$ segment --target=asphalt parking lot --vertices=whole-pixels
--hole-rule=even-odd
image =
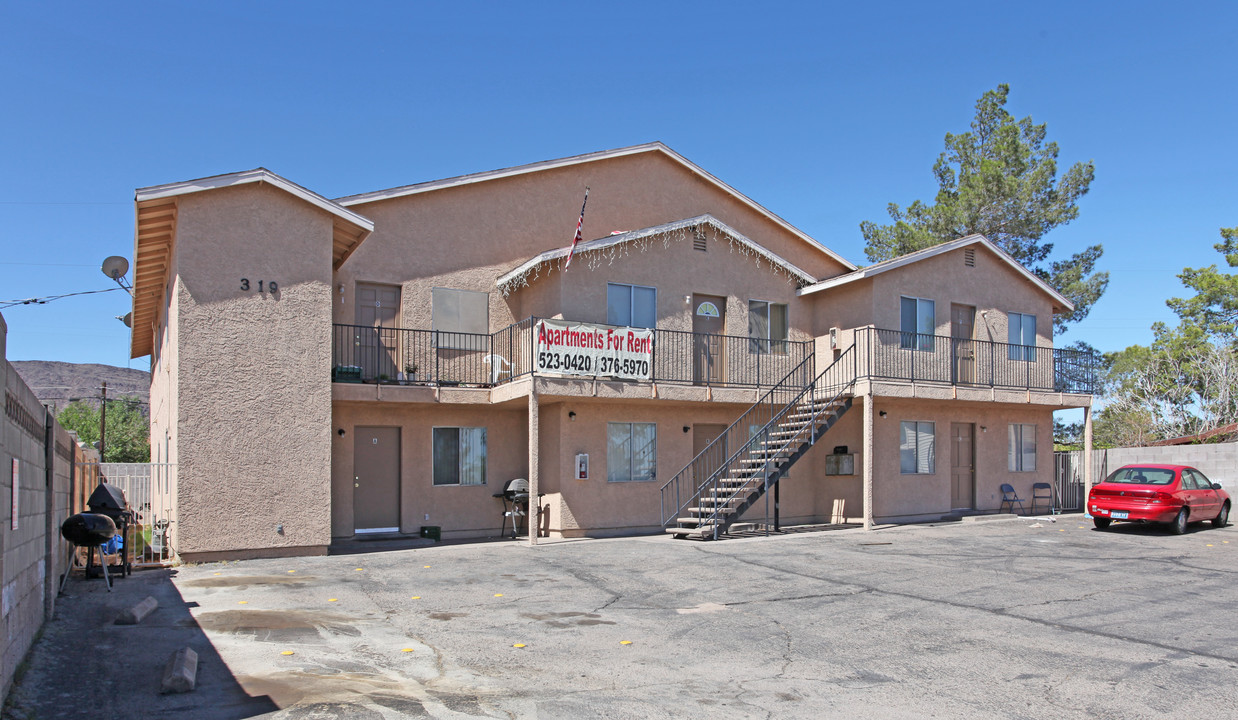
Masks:
[[[808,533],[710,543],[654,538],[546,542],[533,549],[521,542],[448,545],[366,554],[209,564],[136,574],[106,595],[100,581],[73,581],[5,711],[8,717],[363,718],[759,718],[884,717],[1122,718],[1238,715],[1238,529],[1193,525],[1184,536],[1128,525],[1100,533],[1079,515],[1053,521],[1028,519]],[[159,675],[169,653],[188,644],[201,655],[197,691],[159,696]],[[120,607],[156,593],[161,607],[140,626],[111,625]]]

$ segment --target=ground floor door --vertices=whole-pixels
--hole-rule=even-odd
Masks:
[[[354,529],[355,533],[378,532],[395,532],[399,530],[400,442],[400,428],[386,427],[356,427],[354,434]]]
[[[974,436],[974,423],[951,423],[951,464],[952,494],[951,505],[952,509],[975,509]]]
[[[724,337],[726,297],[692,294],[693,318],[693,379],[696,384],[713,384],[723,382],[725,377]]]

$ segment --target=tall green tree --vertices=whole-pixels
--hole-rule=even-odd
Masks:
[[[1235,327],[1238,322],[1238,274],[1224,273],[1215,265],[1202,269],[1185,268],[1179,276],[1185,286],[1195,291],[1193,297],[1168,299],[1167,304],[1180,318],[1179,326],[1171,328],[1162,323],[1153,324],[1154,340],[1148,347],[1136,345],[1105,356],[1108,371],[1105,392],[1106,402],[1097,419],[1097,435],[1137,444],[1155,440],[1203,433],[1238,421],[1238,341],[1235,337]],[[1238,228],[1221,228],[1223,242],[1214,246],[1232,267],[1238,267]]]
[[[103,462],[150,462],[149,422],[141,411],[137,402],[129,399],[107,400],[106,433]],[[91,444],[98,443],[100,432],[100,409],[82,401],[75,401],[61,410],[57,417],[58,422],[67,429],[77,433],[79,440]]]
[[[945,135],[945,148],[932,169],[940,188],[932,204],[917,200],[905,209],[891,202],[888,209],[892,224],[860,223],[869,260],[878,262],[976,233],[984,235],[1076,305],[1073,314],[1055,316],[1055,328],[1060,331],[1069,324],[1083,319],[1108,286],[1108,274],[1094,269],[1104,250],[1098,243],[1066,259],[1049,261],[1054,246],[1041,240],[1047,232],[1078,217],[1077,201],[1088,192],[1095,171],[1092,162],[1074,164],[1061,178],[1057,177],[1058,144],[1046,141],[1046,124],[1034,124],[1030,116],[1017,121],[1005,108],[1010,86],[1003,84],[987,92],[976,102],[976,113],[969,132]]]
[[[1223,273],[1215,264],[1205,268],[1185,268],[1179,276],[1185,286],[1197,292],[1193,298],[1171,298],[1166,304],[1179,316],[1183,323],[1195,326],[1208,335],[1234,342],[1235,331],[1238,326],[1238,273]],[[1219,229],[1223,240],[1213,247],[1224,256],[1229,267],[1238,269],[1238,227]]]

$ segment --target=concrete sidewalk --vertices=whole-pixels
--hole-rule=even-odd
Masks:
[[[132,596],[161,591],[160,608],[142,625],[124,629],[105,625],[125,602],[71,580],[69,593],[15,693],[16,708],[30,718],[92,717],[466,718],[873,717],[1139,717],[1233,713],[1238,705],[1238,585],[1238,529],[1194,525],[1184,537],[1130,525],[1099,533],[1077,515],[1030,519],[797,534],[708,543],[658,537],[554,542],[531,548],[521,542],[442,546],[368,554],[210,564],[132,576]],[[183,695],[158,696],[158,672],[175,647],[189,644],[204,657],[197,691]],[[90,646],[84,671],[68,658]]]

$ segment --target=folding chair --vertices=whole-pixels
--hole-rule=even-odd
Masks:
[[[1004,482],[1001,486],[1001,490],[1003,494],[1002,502],[999,506],[999,514],[1009,504],[1010,512],[1014,512],[1014,507],[1017,503],[1020,510],[1020,514],[1024,514],[1026,511],[1023,505],[1023,501],[1017,494],[1012,485]]]
[[[1051,514],[1056,514],[1057,511],[1054,505],[1053,488],[1049,483],[1039,482],[1033,484],[1032,489],[1032,497],[1031,502],[1033,515],[1037,514],[1037,500],[1048,500],[1048,508]]]

